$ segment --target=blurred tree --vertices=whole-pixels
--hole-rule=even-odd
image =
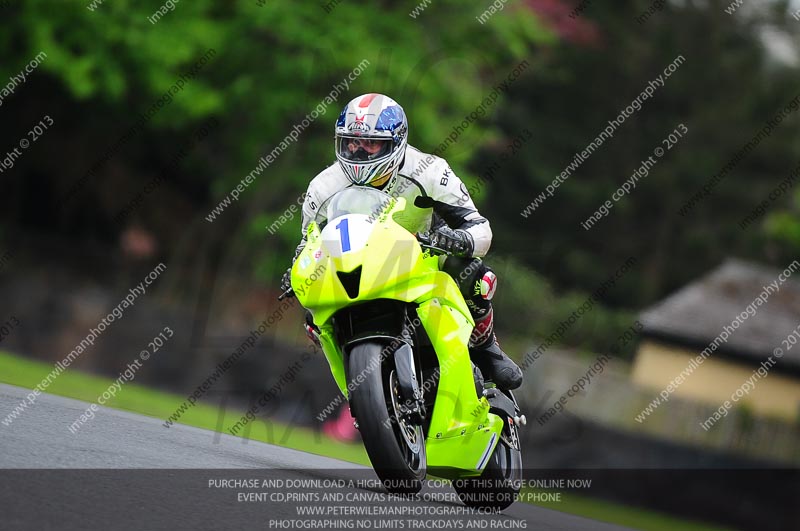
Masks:
[[[771,252],[778,256],[781,264],[787,264],[796,259],[800,256],[800,191],[793,193],[792,203],[785,209],[781,209],[768,215],[763,226],[763,230],[769,239]]]
[[[497,121],[505,139],[484,150],[471,167],[478,174],[490,167],[525,127],[533,133],[519,154],[508,158],[495,173],[484,208],[493,220],[496,250],[518,255],[559,286],[592,291],[630,255],[639,258],[639,266],[622,280],[622,286],[608,293],[606,302],[627,306],[648,304],[711,268],[727,255],[738,255],[760,261],[774,260],[776,256],[765,257],[764,238],[755,230],[741,231],[739,223],[797,163],[800,141],[797,112],[791,115],[742,160],[714,190],[683,217],[678,210],[781,110],[797,93],[797,68],[778,61],[765,45],[763,30],[766,21],[779,30],[789,24],[784,6],[735,18],[724,13],[724,1],[669,3],[640,25],[635,19],[651,5],[651,1],[626,1],[609,5],[593,4],[572,23],[567,11],[552,9],[553,1],[541,2],[549,7],[548,20],[559,15],[557,26],[562,34],[577,34],[569,25],[581,24],[580,37],[558,42],[539,56],[534,74],[515,86]],[[606,140],[535,212],[524,218],[521,213],[607,125],[680,55],[686,59],[655,93]],[[681,123],[689,130],[628,193],[612,206],[610,213],[587,231],[581,226],[637,169]]]
[[[405,105],[411,121],[411,142],[427,150],[436,146],[526,54],[531,43],[550,38],[527,7],[510,7],[481,26],[473,18],[481,12],[452,1],[438,0],[416,19],[408,16],[416,1],[351,5],[347,0],[333,7],[317,3],[214,2],[210,0],[182,1],[153,24],[153,15],[163,4],[162,0],[97,2],[68,3],[52,1],[18,2],[6,8],[6,24],[0,40],[0,79],[16,74],[34,56],[43,51],[47,55],[28,85],[2,107],[7,123],[20,124],[1,136],[11,143],[45,111],[57,122],[41,150],[48,156],[26,163],[24,173],[37,174],[44,188],[22,178],[8,190],[20,200],[3,215],[24,224],[36,189],[36,205],[46,205],[44,221],[65,233],[115,240],[121,228],[109,223],[177,153],[201,121],[214,115],[221,125],[168,176],[167,183],[149,196],[133,217],[151,227],[171,248],[191,224],[204,224],[205,241],[244,236],[263,247],[265,228],[303,192],[311,178],[334,160],[331,147],[332,124],[345,102],[363,92],[384,91]],[[248,190],[211,225],[202,218],[330,94],[336,100],[262,173]],[[292,220],[278,234],[279,241],[262,251],[262,260],[280,259],[284,264],[299,235],[299,219]],[[451,154],[456,161],[465,161],[487,128],[481,122],[473,127]],[[140,116],[161,100],[157,112],[140,127]],[[363,72],[349,81],[345,78],[365,59]],[[193,78],[185,75],[205,56],[205,62]],[[182,89],[165,99],[165,94],[183,78]]]

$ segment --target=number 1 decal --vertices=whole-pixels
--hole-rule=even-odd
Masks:
[[[334,227],[339,230],[341,235],[341,250],[343,253],[351,250],[351,247],[349,233],[348,218],[344,218]]]

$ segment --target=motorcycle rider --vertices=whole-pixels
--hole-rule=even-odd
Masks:
[[[471,358],[485,377],[502,389],[515,389],[522,384],[522,371],[500,348],[494,332],[494,315],[491,301],[497,286],[496,274],[480,260],[489,250],[492,234],[489,222],[479,214],[464,184],[453,172],[444,159],[423,153],[407,143],[408,123],[402,107],[389,97],[381,94],[371,93],[356,97],[345,106],[335,125],[335,150],[338,163],[327,167],[310,182],[302,209],[302,239],[295,254],[295,260],[304,247],[307,227],[324,201],[343,189],[352,186],[373,187],[395,197],[404,197],[408,203],[402,220],[394,218],[412,233],[427,233],[433,245],[454,254],[446,259],[442,269],[452,276],[459,286],[475,322],[469,345]],[[288,292],[291,288],[290,269],[283,275],[281,289]],[[307,312],[306,328],[313,340],[316,328]]]

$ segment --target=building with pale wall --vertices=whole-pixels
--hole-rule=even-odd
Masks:
[[[781,271],[746,262],[731,259],[704,277],[690,284],[643,312],[640,319],[644,327],[633,366],[632,379],[638,385],[652,389],[658,394],[684,372],[683,382],[674,387],[673,395],[718,407],[728,400],[750,379],[752,388],[735,402],[735,407],[745,407],[757,414],[778,417],[791,421],[800,420],[800,343],[787,349],[786,339],[800,324],[800,270],[779,286],[779,291],[770,294],[766,302],[756,308],[755,314],[740,320],[724,342],[717,341],[718,348],[700,364],[692,363],[735,320],[764,291],[764,287],[776,281]],[[754,373],[763,363],[770,368],[765,378]],[[775,348],[783,349],[783,357],[775,358]]]

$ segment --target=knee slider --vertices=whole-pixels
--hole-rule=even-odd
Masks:
[[[497,278],[493,271],[487,268],[486,270],[480,279],[480,295],[485,300],[492,300],[496,290],[497,284]]]

